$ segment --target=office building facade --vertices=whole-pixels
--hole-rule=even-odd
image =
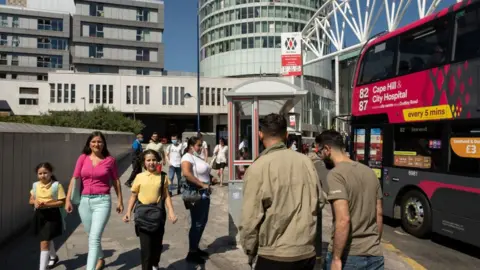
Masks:
[[[132,0],[83,0],[75,2],[75,11],[72,22],[72,46],[71,50],[73,67],[77,72],[100,73],[113,73],[125,75],[161,75],[164,68],[164,47],[162,39],[164,27],[164,5],[162,1]]]
[[[0,6],[0,79],[27,80],[47,80],[47,75],[49,71],[61,69],[69,69],[70,63],[69,47],[70,27],[70,16],[68,13],[39,11],[21,7],[11,6]]]

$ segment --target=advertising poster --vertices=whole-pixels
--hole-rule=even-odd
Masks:
[[[365,158],[365,129],[355,129],[354,136],[354,146],[355,160],[358,161],[363,161]]]
[[[281,33],[281,74],[284,76],[301,76],[303,71],[302,68],[303,64],[302,59],[302,49],[301,32],[294,32],[290,33]]]
[[[476,159],[480,158],[480,138],[478,137],[465,137],[463,138],[459,137],[455,137],[450,139],[450,144],[453,151],[457,156],[464,158],[476,158]]]

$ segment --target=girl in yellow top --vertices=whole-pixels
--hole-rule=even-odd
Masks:
[[[123,219],[126,223],[130,221],[132,211],[137,200],[143,204],[157,204],[161,199],[165,199],[165,203],[167,210],[168,219],[173,223],[178,220],[174,212],[171,198],[168,191],[168,187],[170,183],[166,174],[157,172],[157,166],[161,160],[159,154],[153,150],[146,150],[142,156],[143,164],[145,171],[137,175],[131,188],[132,194],[129,201],[127,212]],[[163,223],[159,230],[155,232],[148,232],[136,227],[136,233],[140,240],[142,270],[160,269],[158,267],[163,246],[163,239],[165,222]],[[164,177],[164,188],[160,193],[161,181]]]
[[[63,209],[65,201],[65,193],[62,185],[58,183],[53,173],[53,168],[51,164],[47,162],[37,165],[36,170],[38,181],[33,184],[33,188],[30,192],[30,198],[29,203],[34,206],[35,210],[34,219],[34,224],[35,234],[39,236],[40,240],[40,270],[51,269],[57,264],[59,260],[55,250],[54,244],[52,240],[62,234],[64,229],[61,211]]]

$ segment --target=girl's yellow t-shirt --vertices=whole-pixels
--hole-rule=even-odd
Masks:
[[[159,190],[161,183],[161,175],[157,173],[153,173],[146,171],[137,175],[132,185],[131,191],[138,194],[138,199],[141,203],[145,204],[149,204],[158,203],[160,198]],[[168,176],[165,176],[164,191],[162,196],[168,192],[168,187],[170,183]]]
[[[53,200],[52,187],[52,185],[53,181],[48,182],[50,183],[45,184],[38,180],[36,190],[36,194],[33,194],[33,188],[30,192],[30,194],[35,196],[36,199],[40,202],[48,202]],[[65,192],[62,185],[58,182],[58,195],[57,200],[62,200],[66,198]]]

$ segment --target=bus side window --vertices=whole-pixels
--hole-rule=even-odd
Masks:
[[[456,30],[455,42],[454,61],[461,61],[480,56],[480,19],[477,14],[479,13],[480,5],[477,4],[468,6],[465,10],[457,11],[455,24]]]

